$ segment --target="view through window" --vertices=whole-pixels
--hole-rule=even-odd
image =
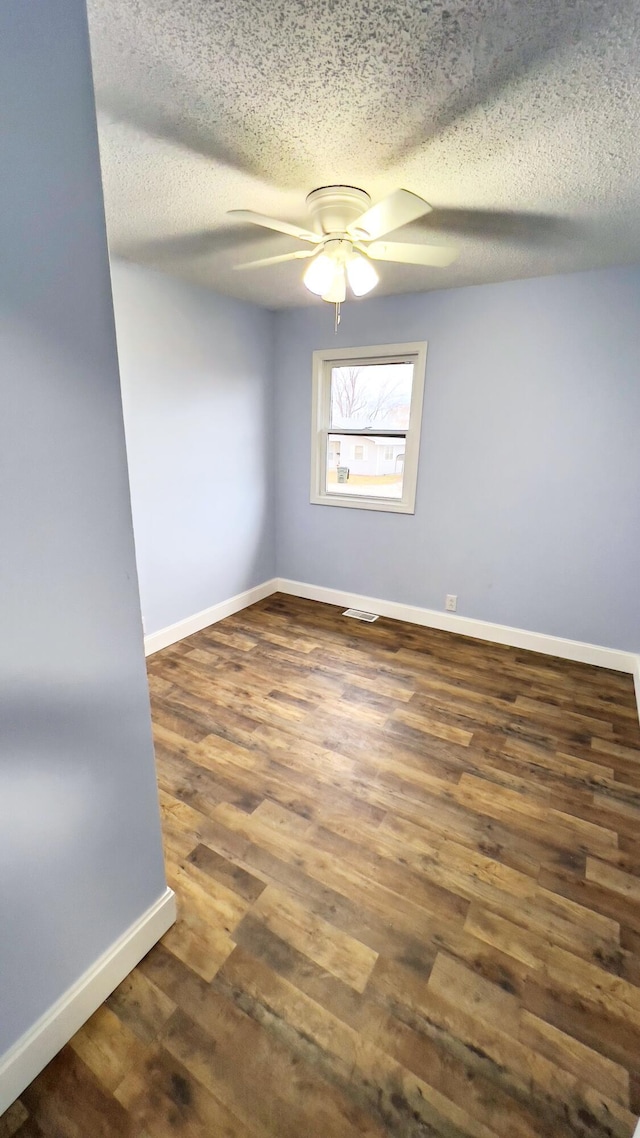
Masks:
[[[330,418],[326,456],[326,493],[361,496],[402,500],[407,433],[409,429],[414,366],[412,362],[375,362],[331,367]]]

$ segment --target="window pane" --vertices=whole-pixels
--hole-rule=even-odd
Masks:
[[[409,426],[410,408],[413,374],[413,363],[380,364],[333,367],[331,371],[331,428],[407,430]]]
[[[386,437],[330,434],[328,438],[326,480],[326,493],[333,494],[361,495],[377,498],[402,499],[404,464],[406,444],[405,438],[394,439],[392,445]]]

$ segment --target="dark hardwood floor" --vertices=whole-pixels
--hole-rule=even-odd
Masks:
[[[150,658],[149,665],[168,876],[179,900],[180,920],[0,1121],[0,1138],[241,1138],[419,1138],[630,1138],[640,1109],[640,739],[631,677],[382,619],[370,626],[348,621],[336,608],[277,595]]]

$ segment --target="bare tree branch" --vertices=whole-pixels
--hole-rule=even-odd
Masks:
[[[380,388],[377,398],[374,403],[369,405],[369,412],[370,422],[374,423],[388,413],[397,401],[397,398],[400,386],[398,382],[389,381]]]
[[[335,368],[332,375],[332,398],[333,408],[343,422],[349,423],[358,418],[362,427],[370,427],[389,413],[398,401],[401,385],[399,381],[390,380],[381,385],[372,399],[363,376],[363,369],[359,366]]]
[[[365,391],[360,381],[362,371],[361,367],[345,367],[334,370],[332,377],[332,400],[339,413],[341,418],[348,420],[354,418],[362,411],[366,410],[366,402]]]

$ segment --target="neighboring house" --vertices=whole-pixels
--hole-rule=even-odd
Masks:
[[[347,435],[332,438],[329,444],[328,464],[330,469],[345,465],[353,475],[389,475],[398,474],[403,471],[405,452],[405,439],[390,442],[389,438],[372,436],[355,438]]]

